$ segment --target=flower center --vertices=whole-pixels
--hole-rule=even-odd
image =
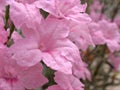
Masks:
[[[5,79],[5,80],[12,83],[12,82],[16,82],[18,80],[17,77],[18,76],[13,75],[10,73],[6,74],[2,77]]]
[[[39,48],[41,51],[45,51],[46,49],[46,48],[42,42],[39,46]]]
[[[17,81],[18,80],[17,75],[17,73],[16,73],[14,68],[10,66],[6,66],[5,65],[4,70],[2,74],[3,79],[4,79],[8,82],[12,83]]]
[[[5,75],[3,78],[8,82],[12,83],[17,81],[17,79],[18,81],[17,76],[12,76],[12,74],[8,74],[10,75]]]

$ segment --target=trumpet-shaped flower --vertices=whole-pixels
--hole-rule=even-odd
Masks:
[[[105,20],[102,20],[97,23],[92,23],[90,26],[91,31],[91,35],[95,44],[107,44],[107,45],[111,52],[114,52],[116,50],[120,50],[120,43],[119,45],[120,41],[119,42],[120,38],[120,35],[119,30],[116,24],[114,23],[109,22]]]
[[[51,19],[47,19],[42,22],[43,23],[39,26],[39,30],[30,30],[29,28],[29,33],[27,30],[23,30],[26,37],[20,40],[11,46],[11,52],[13,52],[14,53],[13,58],[16,59],[16,60],[19,65],[26,66],[32,66],[38,63],[42,60],[47,66],[52,68],[52,69],[60,71],[69,74],[67,73],[72,74],[72,63],[74,63],[76,59],[75,58],[79,59],[81,62],[79,51],[77,47],[68,39],[67,38],[69,31],[67,25],[62,21],[64,20]]]
[[[38,87],[41,87],[45,82],[46,84],[47,80],[42,74],[42,67],[40,63],[34,66],[27,68],[29,67],[25,68],[27,67],[20,67],[16,62],[16,61],[11,58],[12,54],[8,51],[9,49],[2,46],[0,48],[0,58],[1,56],[0,61],[0,90],[24,90],[25,88],[30,89],[34,89]]]

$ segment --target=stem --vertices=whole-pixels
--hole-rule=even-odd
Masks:
[[[113,22],[115,17],[117,14],[119,10],[120,4],[120,0],[117,5],[113,10],[113,13],[111,17],[111,22]]]
[[[9,10],[10,6],[8,6],[10,5],[6,6],[5,17],[5,26],[4,27],[6,31],[7,29],[9,25],[8,26],[9,14]]]

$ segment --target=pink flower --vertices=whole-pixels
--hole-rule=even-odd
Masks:
[[[73,23],[72,20],[69,26],[70,30],[69,38],[68,36],[68,38],[75,43],[78,47],[80,49],[84,51],[90,46],[88,45],[93,45],[94,47],[94,44],[92,40],[92,38],[90,34],[89,27],[88,29],[88,24],[90,21],[87,22],[87,19],[86,21],[84,20],[79,23],[74,21]]]
[[[80,78],[84,80],[86,79],[91,80],[91,74],[87,67],[87,64],[83,62],[77,61],[76,61],[73,66],[73,75],[77,77],[78,78]]]
[[[120,43],[119,45],[120,41],[119,42],[120,38],[120,34],[118,30],[119,30],[116,24],[114,23],[109,22],[105,20],[103,20],[99,22],[100,28],[102,32],[105,39],[105,41],[107,45],[111,52],[115,51],[116,50],[120,50]]]
[[[90,32],[91,30],[91,35],[95,44],[107,44],[107,45],[111,52],[114,52],[116,50],[120,50],[120,43],[119,45],[120,41],[119,42],[120,38],[120,35],[119,30],[116,24],[111,22],[109,22],[105,20],[102,20],[97,23],[94,23],[90,24],[89,28],[91,29]]]
[[[103,8],[103,4],[102,3],[101,4],[99,0],[95,0],[92,4],[90,8],[90,11],[95,11],[101,13],[101,9]]]
[[[49,0],[39,0],[41,1],[36,1],[32,4],[24,4],[15,2],[11,3],[10,13],[11,19],[14,23],[17,28],[19,28],[23,29],[23,28],[26,23],[26,27],[31,28],[38,28],[37,25],[40,25],[41,18],[38,12],[38,8],[37,10],[36,7],[40,8],[46,11],[50,14],[48,18],[52,18],[52,19],[56,18],[58,19],[62,19],[66,20],[64,22],[68,23],[70,25],[69,28],[70,30],[69,39],[73,41],[80,49],[85,50],[89,45],[93,45],[93,43],[90,35],[89,32],[87,24],[91,22],[91,21],[90,17],[86,14],[80,13],[81,12],[85,12],[86,6],[86,4],[82,5],[79,0],[74,0],[66,1],[68,0],[63,1],[55,0],[47,1]],[[21,19],[17,19],[17,17],[21,17]],[[37,18],[33,18],[36,17],[37,15]],[[22,7],[17,7],[20,6]],[[34,27],[31,26],[33,25]],[[63,7],[64,5],[64,9]],[[32,19],[32,23],[31,21]]]
[[[90,23],[92,24],[89,24],[90,33],[93,41],[95,45],[98,45],[105,44],[105,42],[103,34],[100,29],[100,27],[98,23],[94,22]]]
[[[11,1],[10,4],[10,18],[12,22],[13,22],[16,27],[16,28],[21,29],[23,29],[21,28],[25,25],[29,28],[33,28],[33,29],[37,28],[35,27],[37,23],[39,25],[41,22],[42,17],[40,13],[38,8],[37,8],[32,4],[27,4],[26,2],[26,4],[15,2],[17,1]],[[18,18],[19,17],[21,18]]]
[[[67,75],[60,72],[56,72],[55,74],[55,78],[54,78],[56,83],[58,84],[56,85],[51,86],[46,90],[85,90],[83,88],[84,86],[80,81],[79,79],[71,75]]]
[[[10,52],[8,51],[2,47],[1,49],[0,47],[0,58],[1,56],[0,60],[1,64],[0,62],[0,90],[24,90],[25,88],[30,89],[34,89],[38,87],[40,87],[47,82],[47,79],[41,74],[42,72],[42,68],[41,64],[38,64],[34,66],[28,68],[24,67],[20,67],[16,64],[15,59],[14,61],[11,57],[11,54],[7,52]]]
[[[91,21],[91,18],[89,17],[90,16],[84,13],[80,13],[83,12],[85,12],[86,8],[87,5],[85,4],[80,4],[80,0],[71,0],[67,1],[67,0],[62,1],[58,0],[52,0],[51,4],[50,1],[46,0],[42,1],[41,0],[38,4],[36,1],[36,6],[43,9],[44,10],[48,12],[49,12],[49,16],[46,18],[49,18],[54,19],[54,18],[66,20],[63,22],[66,22],[68,24],[70,33],[69,35],[69,39],[77,45],[79,49],[85,50],[89,45],[93,45],[92,39],[90,35],[88,27],[88,23],[92,22]]]
[[[96,0],[91,4],[90,9],[90,14],[91,18],[95,21],[99,21],[102,17],[103,15],[101,11],[103,7],[104,6],[100,4],[99,0]]]
[[[46,11],[47,12],[51,13],[50,14],[59,18],[69,18],[69,15],[75,14],[80,12],[84,12],[86,8],[87,5],[86,4],[84,5],[80,4],[80,0],[68,0],[70,1],[66,0],[61,0],[63,1],[59,0],[50,0],[52,1],[46,0],[40,0],[36,2],[35,3],[36,7],[40,8]]]
[[[74,2],[74,0],[68,1],[58,1],[56,0],[54,3],[54,0],[50,1],[46,0],[42,1],[42,0],[41,1],[37,1],[33,4],[29,4],[25,3],[25,4],[14,2],[13,1],[14,5],[12,4],[11,3],[10,13],[11,19],[15,24],[16,28],[20,27],[22,31],[25,38],[17,40],[10,48],[12,53],[14,53],[15,54],[11,57],[16,60],[17,64],[21,65],[22,66],[33,66],[40,62],[41,60],[49,67],[55,70],[57,70],[67,74],[72,74],[72,72],[75,72],[75,75],[80,78],[82,77],[83,79],[84,71],[84,67],[86,68],[81,60],[79,50],[73,42],[77,43],[78,47],[85,50],[92,42],[89,33],[88,27],[86,26],[91,20],[87,14],[85,14],[79,13],[85,11],[85,6],[81,5],[78,4],[79,0],[78,0]],[[37,15],[36,8],[39,3],[40,8],[47,11],[47,9],[50,14],[45,20],[41,20],[41,17],[39,17],[32,22],[34,15]],[[54,13],[55,8],[59,14]],[[80,62],[77,66],[75,68],[76,62]],[[21,19],[16,19],[20,14]],[[21,5],[22,9],[16,6]],[[49,3],[51,8],[47,8],[46,5],[49,7]],[[65,9],[61,6],[66,5]],[[84,7],[81,11],[80,7]],[[61,4],[60,7],[56,5]],[[15,14],[11,13],[15,11]],[[81,71],[83,73],[80,75]],[[80,29],[79,25],[81,25]],[[76,69],[77,67],[77,71],[75,71]],[[68,12],[65,11],[68,10]],[[76,36],[76,37],[73,36],[77,35]],[[71,40],[73,41],[72,43]],[[86,44],[85,46],[83,45]]]
[[[64,20],[50,19],[45,19],[41,24],[38,31],[36,30],[30,30],[29,28],[29,32],[26,30],[24,30],[25,34],[27,37],[21,40],[20,40],[11,46],[11,50],[14,54],[13,57],[17,62],[19,65],[26,66],[32,66],[40,62],[41,58],[45,64],[49,67],[55,70],[57,70],[68,74],[72,74],[72,63],[75,63],[76,61],[76,59],[82,63],[83,63],[80,58],[80,54],[78,49],[67,37],[69,33],[68,28],[64,22],[62,21]]]
[[[102,19],[106,19],[107,20],[108,19],[106,15],[104,14],[103,14],[102,10],[104,7],[103,3],[101,4],[99,0],[96,0],[91,4],[90,9],[90,17],[91,17],[93,21],[97,22]]]

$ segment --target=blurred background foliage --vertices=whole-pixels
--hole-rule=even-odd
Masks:
[[[108,90],[109,85],[110,86],[114,87],[112,86],[120,86],[120,70],[116,70],[115,71],[114,66],[112,62],[110,62],[109,57],[110,52],[106,45],[97,45],[95,48],[89,47],[86,51],[82,53],[82,57],[84,61],[88,64],[88,67],[91,73],[92,79],[91,81],[87,80],[82,80],[85,85],[85,90]],[[96,13],[98,12],[102,14],[104,14],[109,18],[111,22],[114,22],[114,19],[119,16],[120,16],[120,0],[97,0],[98,1],[99,1],[102,6],[101,10],[97,11],[96,9]],[[96,0],[84,0],[83,0],[82,4],[83,3],[87,2],[88,6],[86,11],[89,15],[91,13],[90,8],[92,5]],[[115,54],[117,56],[119,56],[120,54],[120,52],[118,51],[117,51],[112,54]]]

